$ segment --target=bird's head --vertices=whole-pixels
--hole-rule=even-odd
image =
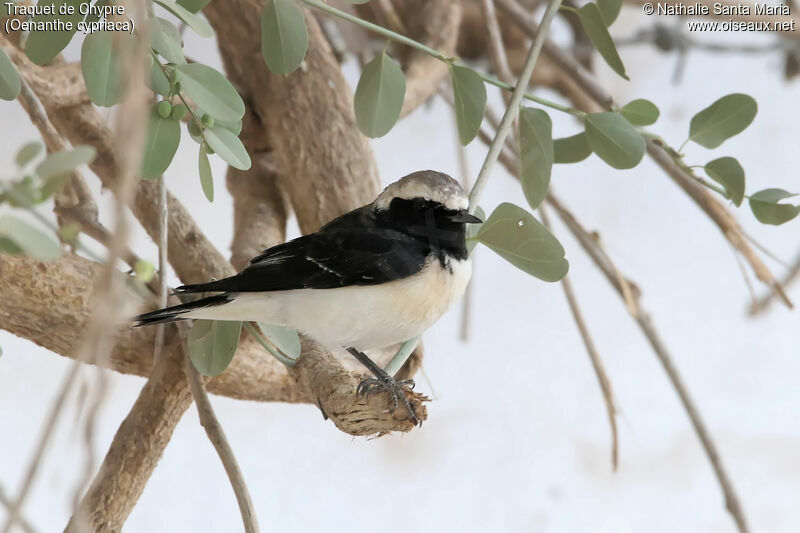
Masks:
[[[469,204],[468,197],[461,185],[451,177],[443,173],[431,170],[423,170],[408,175],[386,187],[373,203],[373,207],[377,212],[389,211],[407,212],[409,210],[427,210],[432,209],[437,212],[437,217],[443,217],[453,222],[462,223],[479,223],[483,221],[467,211]]]

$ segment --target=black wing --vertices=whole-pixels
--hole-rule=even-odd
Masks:
[[[364,207],[338,217],[316,232],[270,248],[252,260],[250,265],[237,275],[210,283],[178,287],[177,292],[202,292],[211,291],[244,292],[274,291],[306,288],[323,289],[357,285],[373,285],[403,278],[419,272],[423,267],[430,251],[425,242],[401,232],[376,225],[370,207]]]

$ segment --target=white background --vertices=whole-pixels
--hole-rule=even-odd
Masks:
[[[617,395],[622,459],[617,473],[611,472],[609,427],[597,382],[558,284],[545,284],[514,269],[485,248],[476,253],[472,325],[468,343],[457,340],[461,309],[453,309],[426,336],[425,376],[417,374],[418,388],[434,396],[425,425],[409,434],[370,440],[343,435],[312,406],[253,403],[211,397],[241,465],[264,531],[445,531],[640,532],[734,532],[711,468],[655,356],[616,295],[560,224],[555,230],[567,249],[573,283]],[[593,155],[586,163],[554,167],[552,186],[589,229],[597,229],[619,268],[643,288],[644,299],[720,449],[754,532],[796,532],[800,526],[800,345],[797,313],[775,306],[757,319],[746,318],[747,289],[729,244],[689,198],[648,159],[631,171],[614,171]],[[690,53],[682,84],[671,83],[676,58],[641,46],[620,49],[632,82],[619,79],[596,57],[598,76],[620,103],[645,96],[658,104],[663,114],[653,129],[676,147],[687,137],[690,116],[726,93],[746,92],[758,99],[759,114],[751,127],[713,152],[689,144],[688,161],[697,165],[723,155],[735,155],[746,169],[749,193],[772,186],[800,192],[798,106],[800,85],[782,82],[780,56]],[[238,531],[241,525],[235,500],[222,468],[191,407],[125,526],[127,531]],[[0,331],[0,480],[7,493],[15,494],[69,361]],[[439,101],[422,108],[373,145],[384,184],[418,169],[432,168],[459,176],[450,109]],[[25,508],[25,516],[41,531],[60,531],[70,514],[75,484],[83,468],[85,452],[73,394]],[[231,238],[232,216],[221,160],[212,157],[217,199],[212,205],[203,198],[196,172],[196,146],[187,135],[167,176],[169,188],[180,196],[214,244],[227,252]],[[109,373],[110,390],[98,423],[96,446],[99,461],[143,384],[142,378]],[[9,169],[15,149],[38,135],[17,103],[0,103],[0,168]],[[778,228],[758,225],[745,205],[736,212],[747,231],[787,261],[798,253],[798,220]],[[502,201],[524,202],[519,185],[498,168],[481,202],[488,211]],[[189,54],[216,67],[220,63],[212,42],[186,36]],[[614,27],[617,36],[629,36],[637,25],[656,22],[631,9]],[[717,33],[694,37],[727,42],[770,43],[773,36]],[[579,126],[566,115],[551,112],[557,137],[574,133]],[[155,248],[137,227],[133,247],[155,263]],[[467,149],[473,178],[486,150],[476,141]],[[793,286],[788,294],[800,304],[800,287]],[[86,383],[94,382],[93,369],[84,369]],[[358,72],[350,66],[347,77],[355,84]]]

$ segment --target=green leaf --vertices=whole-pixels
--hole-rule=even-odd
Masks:
[[[706,108],[697,113],[691,120],[689,139],[707,148],[715,148],[719,146],[726,140],[738,134],[748,127],[755,117],[757,112],[757,102],[747,94],[734,93],[722,97]]]
[[[24,253],[24,250],[20,247],[12,240],[6,237],[2,236],[2,232],[0,230],[0,252],[10,253],[8,254],[16,255]]]
[[[213,179],[209,161],[208,158],[208,153],[205,144],[201,144],[199,150],[199,157],[198,161],[199,175],[203,192],[209,202],[214,202],[214,194]]]
[[[32,20],[37,23],[59,21],[63,22],[65,26],[69,25],[69,29],[55,31],[49,30],[31,30],[25,45],[25,52],[32,61],[39,65],[45,65],[51,61],[67,46],[77,30],[77,26],[84,18],[79,9],[82,0],[40,0],[37,4],[54,6],[54,13],[34,16]],[[71,6],[74,10],[72,15],[60,15],[61,6]]]
[[[471,254],[478,241],[475,238],[482,224],[474,224],[466,224],[466,244],[468,252]],[[485,211],[483,210],[481,206],[477,206],[474,214],[479,218],[484,221],[486,221]]]
[[[456,65],[451,65],[451,77],[453,87],[457,127],[461,144],[465,146],[471,142],[477,134],[483,119],[486,100],[486,90],[482,79],[472,69]]]
[[[706,164],[704,168],[707,174],[715,181],[724,187],[728,197],[737,207],[740,206],[743,200],[745,189],[745,175],[744,170],[736,159],[732,157],[721,157]]]
[[[552,168],[554,161],[554,151],[552,135],[552,123],[548,114],[540,109],[523,107],[520,112],[519,124],[521,153],[520,162],[520,175],[523,191],[530,207],[536,209],[546,196],[550,184]]]
[[[21,80],[13,64],[3,50],[0,48],[0,99],[10,101],[16,99],[21,90]]]
[[[183,42],[180,34],[177,28],[170,21],[156,16],[151,26],[151,42],[153,50],[170,62],[177,64],[185,64],[186,61],[183,50]]]
[[[197,370],[202,374],[208,376],[215,376],[220,374],[226,369],[233,357],[238,346],[241,330],[241,322],[224,321],[196,320],[189,333],[188,344],[190,359]]]
[[[624,66],[619,56],[613,41],[608,31],[607,26],[600,9],[597,4],[590,3],[585,5],[578,10],[578,17],[586,33],[593,44],[607,64],[618,74],[625,79],[630,80],[626,74]]]
[[[359,5],[364,4],[370,1],[371,0],[346,0],[347,2],[348,3],[354,5]]]
[[[502,203],[495,210],[486,222],[482,224],[476,236],[477,240],[486,245],[516,267],[544,281],[552,282],[561,280],[567,273],[570,266],[565,258],[565,252],[558,240],[532,215],[518,206],[508,203]]]
[[[238,137],[225,128],[215,126],[215,127],[204,129],[203,134],[205,141],[211,149],[230,165],[241,170],[248,170],[251,165],[251,160],[246,149]]]
[[[270,0],[261,12],[261,49],[263,58],[271,71],[277,74],[287,74],[297,69],[304,59],[308,46],[308,35],[303,11],[291,0]]]
[[[300,340],[298,335],[295,331],[283,326],[274,325],[258,322],[259,329],[284,355],[291,359],[298,359],[300,355],[301,349]]]
[[[90,99],[95,105],[109,107],[117,103],[122,92],[119,53],[119,48],[130,42],[126,34],[116,34],[116,32],[98,30],[86,36],[81,51],[81,68]]]
[[[197,13],[201,11],[205,6],[209,4],[211,0],[179,0],[176,2],[187,10],[192,13]]]
[[[617,18],[622,8],[622,0],[597,0],[598,6],[602,14],[605,23],[607,27],[610,27]]]
[[[36,174],[43,180],[47,180],[53,178],[69,174],[83,164],[87,164],[93,160],[96,154],[95,148],[87,145],[80,145],[71,150],[65,150],[53,153],[49,155],[41,162],[37,166],[35,170]]]
[[[176,3],[172,0],[154,0],[154,2],[160,5],[184,22],[202,37],[212,37],[214,33],[213,29],[208,22],[197,15],[191,12],[184,7]]]
[[[590,148],[602,159],[613,168],[622,169],[634,168],[642,159],[645,151],[645,141],[639,132],[623,117],[617,113],[609,112],[587,114],[585,121],[585,130]]]
[[[245,110],[244,104],[239,94],[227,78],[211,67],[198,63],[193,63],[176,67],[180,74],[180,83],[183,91],[193,99],[197,105],[215,118],[226,121],[238,121],[243,117]]]
[[[42,151],[43,147],[42,142],[34,141],[25,144],[18,152],[15,159],[16,163],[20,167],[24,167],[30,162]]]
[[[44,261],[53,259],[59,257],[61,253],[61,249],[59,243],[50,235],[43,232],[37,228],[20,219],[10,215],[0,216],[0,236],[13,242],[16,246],[36,259]]]
[[[782,224],[796,217],[800,212],[800,206],[777,203],[784,199],[797,196],[782,189],[772,188],[760,191],[752,195],[749,200],[751,209],[757,220],[765,224],[778,225]]]
[[[143,155],[141,175],[143,179],[155,179],[162,174],[169,166],[177,150],[180,140],[181,130],[179,121],[162,118],[153,110],[148,123],[147,134]]]
[[[656,122],[660,114],[659,109],[651,102],[645,99],[638,99],[628,103],[619,110],[619,113],[628,120],[631,124],[639,126],[647,126]]]
[[[363,68],[354,96],[354,107],[356,119],[359,129],[367,136],[373,138],[381,137],[388,133],[396,122],[400,114],[404,100],[406,85],[403,73],[399,66],[384,51],[373,59]]]
[[[166,75],[161,68],[159,63],[153,58],[150,69],[150,88],[155,92],[163,96],[168,96],[170,92],[170,83]]]
[[[575,135],[568,137],[554,140],[554,162],[560,164],[576,163],[582,161],[588,157],[592,152],[588,142],[587,136],[584,131]]]

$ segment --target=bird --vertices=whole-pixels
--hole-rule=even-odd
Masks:
[[[446,174],[429,169],[408,174],[386,187],[374,201],[331,220],[317,231],[269,248],[252,259],[249,265],[236,275],[206,283],[178,286],[176,294],[215,293],[190,302],[142,314],[134,318],[136,327],[188,319],[252,321],[285,326],[316,340],[324,346],[345,348],[375,376],[361,381],[356,393],[369,395],[386,389],[393,400],[393,411],[401,401],[413,422],[421,423],[402,390],[414,387],[413,380],[396,381],[365,353],[415,338],[431,327],[464,292],[471,276],[471,264],[466,242],[466,226],[483,222],[470,212],[468,196],[458,182]]]

